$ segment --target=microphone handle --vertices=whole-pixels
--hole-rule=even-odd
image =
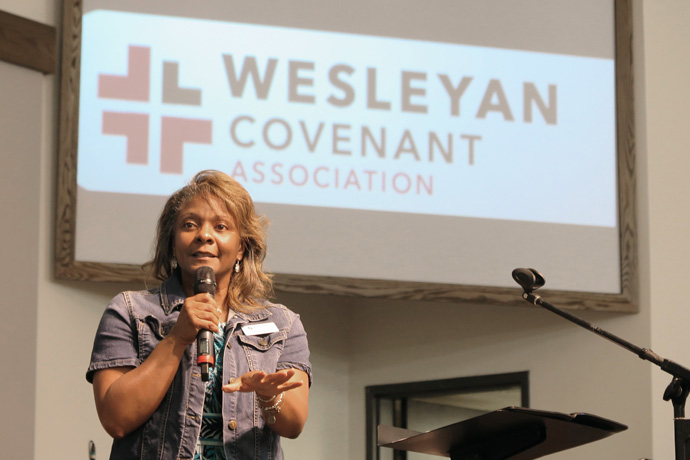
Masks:
[[[215,363],[214,337],[212,332],[206,329],[199,331],[197,338],[197,364],[199,364],[201,369],[201,375],[202,381],[207,382],[210,378],[210,369],[212,369]]]
[[[197,363],[200,367],[202,381],[207,382],[210,378],[210,372],[215,365],[214,335],[211,331],[201,329],[198,333],[197,338]],[[209,294],[211,297],[215,297],[216,287],[215,273],[211,267],[205,266],[195,269],[194,284],[194,294],[205,293]]]

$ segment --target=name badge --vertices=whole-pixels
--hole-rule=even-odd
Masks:
[[[274,322],[268,322],[266,323],[253,324],[242,326],[241,328],[245,335],[248,336],[267,334],[275,332],[280,332]]]

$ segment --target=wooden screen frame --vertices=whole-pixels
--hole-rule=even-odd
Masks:
[[[638,308],[638,271],[636,213],[636,172],[635,167],[632,54],[632,0],[614,0],[615,12],[615,49],[618,195],[621,293],[613,294],[543,290],[550,302],[567,309],[585,309],[624,312],[636,312]],[[63,17],[59,133],[57,204],[55,258],[55,275],[58,279],[129,282],[143,282],[146,275],[138,265],[87,262],[75,260],[75,239],[77,172],[77,154],[82,2],[78,0],[63,0]],[[522,305],[519,288],[511,288],[379,280],[275,273],[276,290],[312,294],[340,295],[407,300],[454,302],[500,305]]]

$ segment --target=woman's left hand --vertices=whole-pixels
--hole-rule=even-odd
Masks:
[[[270,404],[276,404],[280,407],[269,409],[271,415],[270,428],[280,436],[294,439],[301,433],[308,415],[308,401],[309,389],[307,373],[301,370],[293,369],[283,369],[270,374],[262,371],[250,371],[221,388],[225,392],[255,392],[258,397]],[[268,409],[259,405],[264,412]],[[277,397],[279,402],[273,402]],[[279,397],[281,393],[285,394]]]
[[[293,379],[296,373],[294,369],[285,369],[269,374],[262,371],[251,371],[244,374],[230,383],[222,387],[223,391],[228,393],[237,392],[256,392],[261,398],[269,398],[276,395],[302,386],[304,382],[300,380]]]

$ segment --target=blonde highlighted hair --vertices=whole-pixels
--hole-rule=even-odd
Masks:
[[[235,311],[249,312],[260,307],[257,301],[271,297],[273,290],[273,283],[270,275],[264,272],[262,268],[266,253],[265,235],[268,222],[265,217],[257,215],[252,198],[243,186],[230,176],[222,172],[213,170],[205,170],[196,174],[187,185],[177,191],[167,200],[158,222],[154,257],[149,263],[151,276],[159,280],[163,281],[174,275],[180,276],[179,268],[174,265],[173,245],[175,236],[177,217],[183,205],[199,195],[209,200],[214,197],[220,200],[234,219],[240,234],[241,243],[244,254],[240,263],[241,269],[233,275],[228,288],[227,305]]]

